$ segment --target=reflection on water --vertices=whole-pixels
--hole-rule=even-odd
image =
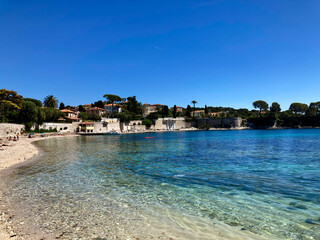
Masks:
[[[63,139],[53,139],[35,143],[46,152],[39,160],[23,167],[10,180],[11,199],[26,206],[20,213],[32,216],[35,221],[26,225],[29,229],[41,227],[44,232],[60,231],[61,237],[72,238],[77,235],[86,238],[102,236],[125,236],[130,232],[131,236],[150,236],[149,229],[161,219],[172,227],[175,223],[182,233],[185,228],[189,228],[184,238],[210,238],[200,226],[209,225],[218,220],[235,228],[276,238],[293,239],[320,239],[320,130],[286,130],[268,131],[252,130],[247,131],[196,132],[164,133],[153,134],[158,138],[146,140],[143,135],[107,136],[92,136]],[[148,224],[141,228],[141,222]]]

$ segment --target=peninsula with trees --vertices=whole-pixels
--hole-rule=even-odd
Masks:
[[[138,101],[136,96],[132,96],[124,98],[113,94],[106,94],[100,99],[91,103],[87,103],[76,106],[67,106],[52,95],[46,96],[43,101],[36,99],[21,96],[16,91],[12,90],[0,89],[0,123],[10,123],[23,124],[26,131],[67,131],[83,133],[103,133],[112,131],[123,132],[139,132],[157,130],[224,129],[234,129],[253,128],[258,129],[283,128],[320,127],[320,101],[307,104],[295,102],[290,105],[289,109],[282,110],[280,104],[276,102],[269,104],[263,100],[259,100],[252,103],[254,109],[250,110],[245,108],[236,109],[228,107],[217,107],[211,106],[197,107],[197,100],[191,100],[189,105],[183,107],[175,105],[169,106],[161,104],[156,104],[142,103]]]

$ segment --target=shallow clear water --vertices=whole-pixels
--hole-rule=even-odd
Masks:
[[[32,216],[46,232],[62,231],[56,228],[65,228],[61,236],[71,236],[78,230],[84,238],[110,236],[114,235],[123,236],[130,231],[138,236],[142,230],[138,226],[141,221],[147,222],[147,218],[162,219],[168,218],[174,224],[180,225],[181,229],[189,227],[188,232],[197,231],[195,221],[213,222],[220,221],[239,229],[268,236],[272,238],[295,239],[320,239],[320,130],[315,129],[291,130],[208,131],[163,133],[152,134],[156,139],[144,139],[144,135],[96,136],[47,140],[35,143],[46,152],[38,160],[20,168],[10,179],[10,197],[18,204],[23,202],[24,209],[21,214]],[[179,221],[189,215],[187,225]],[[148,228],[143,230],[147,236]],[[179,219],[179,214],[186,214]]]

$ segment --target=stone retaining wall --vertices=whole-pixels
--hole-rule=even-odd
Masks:
[[[21,130],[24,130],[24,125],[22,124],[16,124],[4,123],[0,123],[0,138],[4,138],[12,136],[13,137],[17,135],[17,134],[21,132]]]
[[[218,127],[233,127],[238,128],[242,126],[242,119],[240,118],[198,118],[200,119],[196,119],[197,125],[199,128],[201,125],[208,124],[213,128]]]

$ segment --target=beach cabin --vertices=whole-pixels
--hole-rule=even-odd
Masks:
[[[79,122],[78,132],[89,133],[93,133],[94,129],[94,122],[81,122],[80,124]]]

